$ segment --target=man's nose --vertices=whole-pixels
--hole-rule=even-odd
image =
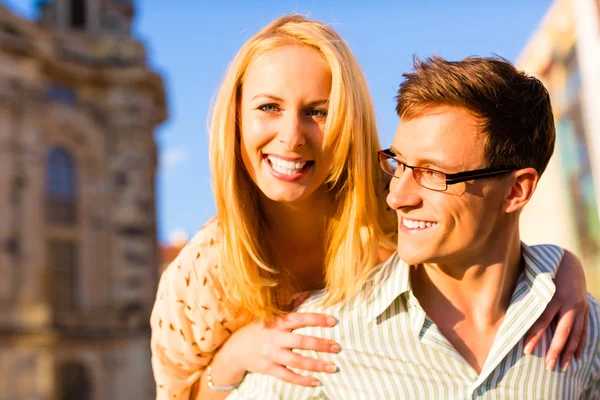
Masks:
[[[419,205],[422,201],[420,193],[423,188],[414,180],[412,169],[405,167],[403,171],[400,167],[396,172],[390,183],[390,191],[386,200],[391,209],[398,210],[404,207],[413,207]]]

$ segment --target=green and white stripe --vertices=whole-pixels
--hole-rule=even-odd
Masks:
[[[289,384],[266,375],[248,374],[241,386],[230,395],[228,399],[292,400],[317,399],[379,399],[600,399],[600,304],[590,296],[590,322],[584,354],[580,359],[573,359],[567,372],[561,373],[558,366],[551,373],[545,369],[544,360],[554,329],[546,331],[540,343],[531,355],[523,355],[524,335],[541,314],[554,294],[555,287],[552,279],[562,256],[562,250],[554,246],[522,246],[525,269],[518,282],[505,318],[498,332],[487,359],[479,375],[452,346],[426,314],[411,291],[408,266],[395,255],[378,268],[361,295],[347,304],[324,308],[320,306],[324,293],[318,293],[302,305],[299,311],[328,313],[338,317],[339,323],[333,328],[311,327],[297,330],[298,333],[328,338],[339,342],[343,351],[338,354],[325,354],[308,351],[298,351],[306,356],[330,360],[338,366],[339,372],[334,374],[314,373],[323,385],[314,389]]]

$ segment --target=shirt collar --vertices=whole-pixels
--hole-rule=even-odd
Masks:
[[[378,268],[376,268],[367,286],[368,301],[367,306],[367,321],[370,322],[384,312],[399,296],[412,290],[409,273],[410,269],[408,264],[401,260],[396,252]],[[522,256],[525,264],[524,276],[528,287],[547,304],[555,293],[555,286],[553,280],[564,252],[560,247],[549,245],[530,247],[521,242]]]
[[[555,291],[553,277],[562,257],[563,250],[554,246],[543,246],[529,247],[521,243],[521,255],[524,262],[524,268],[517,284],[504,320],[500,327],[481,372],[471,388],[477,388],[496,370],[502,361],[515,345],[524,338],[527,332],[545,310]]]
[[[546,303],[550,301],[556,290],[554,279],[564,252],[562,248],[551,245],[547,245],[530,247],[521,242],[522,257],[525,265],[524,271],[524,275],[527,285],[532,291]]]
[[[409,275],[409,266],[399,258],[397,252],[393,252],[395,253],[379,267],[375,270],[370,279],[367,286],[368,301],[367,304],[367,321],[370,322],[385,311],[399,296],[411,290]]]

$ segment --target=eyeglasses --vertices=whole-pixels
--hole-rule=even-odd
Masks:
[[[518,169],[515,167],[489,168],[473,170],[452,174],[447,174],[433,169],[410,166],[396,159],[396,155],[389,149],[378,151],[379,162],[381,167],[385,173],[395,178],[399,178],[401,173],[408,168],[412,170],[415,181],[421,186],[428,189],[442,192],[447,190],[449,185],[472,180],[497,176]]]

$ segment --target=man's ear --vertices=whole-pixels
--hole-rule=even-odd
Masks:
[[[522,210],[523,207],[528,203],[536,188],[539,178],[537,171],[533,168],[524,168],[513,173],[512,180],[512,184],[508,193],[505,199],[504,210],[507,213],[511,213]]]

